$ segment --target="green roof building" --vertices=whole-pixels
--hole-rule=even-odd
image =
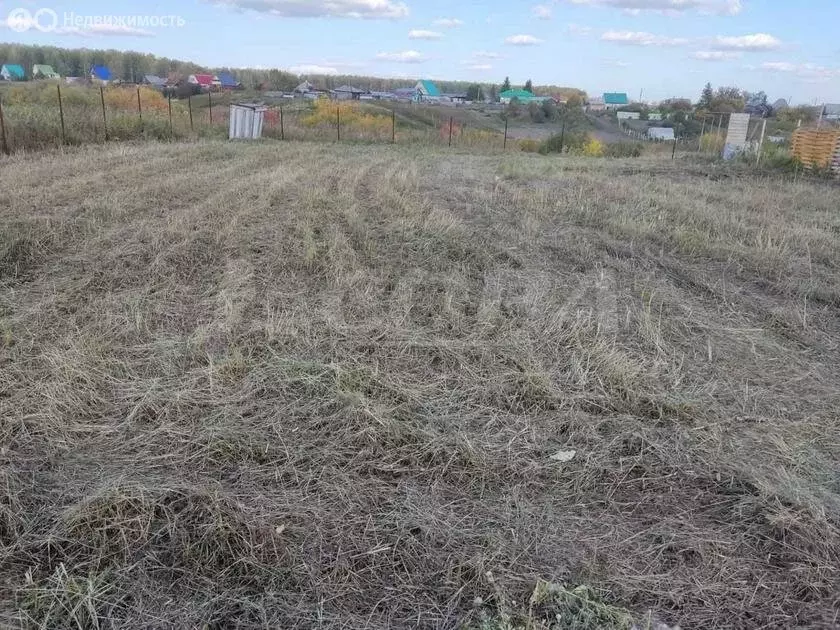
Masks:
[[[422,80],[417,83],[416,89],[422,97],[440,98],[442,95],[436,84],[429,80]]]
[[[523,103],[538,102],[542,102],[548,100],[554,100],[550,97],[543,97],[534,95],[532,92],[522,89],[512,89],[500,93],[499,97],[502,104],[509,104],[514,98]]]
[[[604,93],[603,98],[607,109],[616,109],[630,104],[630,103],[627,93]]]
[[[32,77],[35,79],[59,79],[60,75],[54,70],[52,66],[43,64],[36,64],[33,66]]]
[[[25,80],[25,72],[22,66],[15,64],[4,64],[0,70],[0,78],[6,81],[21,81]]]

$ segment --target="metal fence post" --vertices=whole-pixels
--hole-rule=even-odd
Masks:
[[[762,131],[758,149],[757,159],[756,166],[760,166],[761,159],[762,155],[763,147],[766,131],[767,121],[766,117],[763,121]]]
[[[562,155],[564,148],[564,147],[566,124],[565,119],[564,121],[561,130],[561,135],[559,153]]]
[[[142,135],[145,130],[143,126],[143,107],[140,103],[140,88],[137,88],[137,114],[140,119],[140,132]]]
[[[396,144],[396,119],[395,110],[392,110],[392,144]]]
[[[337,106],[337,139],[340,143],[341,138],[340,119],[340,106]]]
[[[173,124],[172,109],[172,97],[171,92],[168,96],[168,108],[169,118],[170,136],[172,137],[174,134]]]
[[[194,129],[193,122],[193,113],[191,103],[191,96],[193,95],[188,95],[188,109],[189,113],[190,129],[191,133]],[[170,96],[171,98],[171,94],[170,92]]]
[[[449,146],[451,149],[452,143],[453,123],[453,117],[450,117],[449,124]]]
[[[61,131],[61,135],[62,145],[66,145],[66,137],[65,122],[64,118],[62,98],[61,96],[60,85],[57,85],[58,101],[60,115]]]
[[[8,146],[6,130],[4,117],[2,103],[2,99],[0,99],[0,135],[3,135],[0,139],[2,148],[2,152],[7,155],[11,154]]]
[[[285,140],[284,125],[284,112],[282,107],[280,107],[280,121],[281,141]]]
[[[104,97],[104,87],[100,85],[100,90],[102,113],[103,117],[104,131],[105,141],[107,142],[109,139],[107,124],[107,120],[105,104]]]
[[[212,121],[212,93],[208,91],[209,112],[209,122],[212,126],[213,119]]]
[[[675,158],[676,151],[677,145],[677,139],[675,135],[675,137],[672,152],[672,160],[676,159]]]
[[[505,127],[504,134],[503,147],[503,151],[506,151],[507,142],[508,134],[508,125],[509,123],[507,115],[505,118]]]

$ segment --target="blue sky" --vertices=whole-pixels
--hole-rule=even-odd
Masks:
[[[591,94],[622,90],[650,101],[679,95],[696,99],[705,82],[767,92],[771,98],[793,98],[794,102],[840,102],[840,0],[494,0],[457,2],[450,0],[186,0],[181,2],[80,0],[72,1],[0,0],[0,41],[77,47],[130,49],[194,61],[211,66],[247,66],[396,77],[487,81],[499,83],[508,75],[516,86],[531,78],[535,83],[580,87]],[[95,24],[96,16],[126,17],[127,21]]]

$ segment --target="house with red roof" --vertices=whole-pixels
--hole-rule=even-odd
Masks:
[[[221,85],[217,77],[210,74],[193,74],[188,77],[188,83],[199,86],[203,90],[210,90]]]

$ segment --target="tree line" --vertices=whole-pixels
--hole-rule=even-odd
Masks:
[[[178,72],[186,75],[200,72],[205,69],[197,64],[138,52],[110,50],[78,49],[68,49],[50,46],[41,46],[4,43],[0,45],[0,63],[19,64],[30,74],[34,64],[44,64],[49,65],[62,76],[80,77],[87,75],[92,65],[104,65],[110,68],[114,75],[125,81],[139,82],[146,73],[165,77],[171,72]]]

